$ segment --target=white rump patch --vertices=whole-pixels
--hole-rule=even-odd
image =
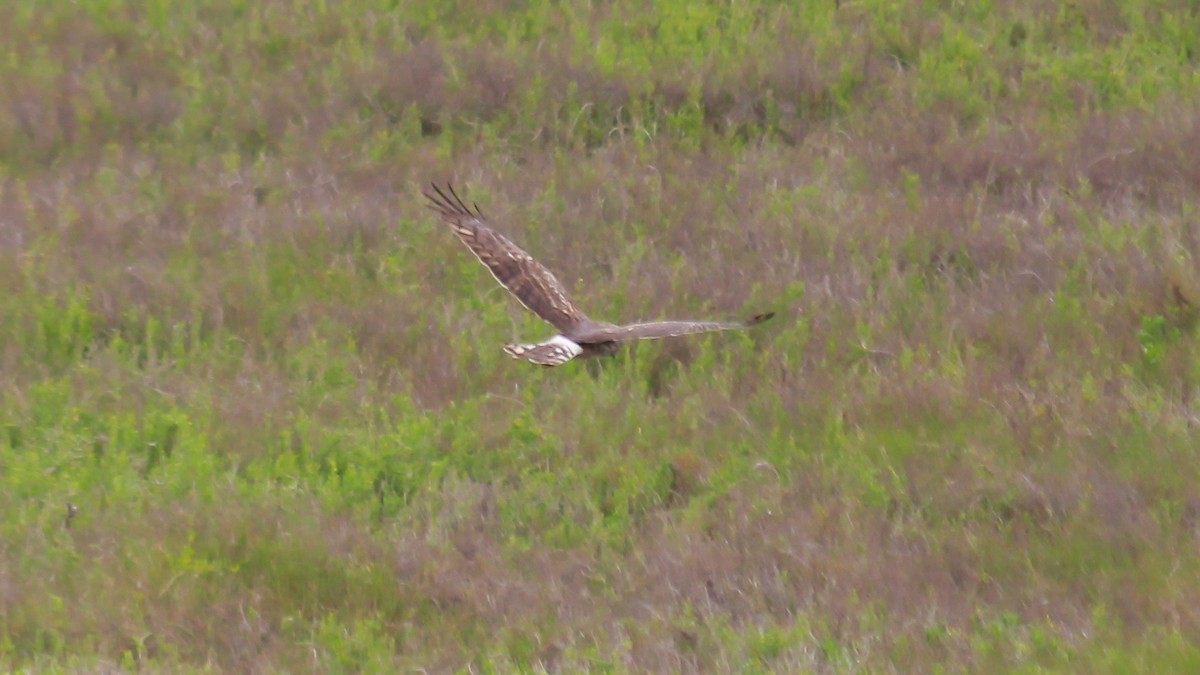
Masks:
[[[579,344],[561,335],[556,335],[543,343],[519,345],[513,344],[504,347],[505,351],[514,358],[524,359],[536,364],[547,366],[557,366],[567,362],[581,354],[584,350]]]
[[[581,354],[583,349],[580,345],[569,339],[561,335],[555,335],[544,344],[554,344],[566,350],[571,354],[571,359]]]

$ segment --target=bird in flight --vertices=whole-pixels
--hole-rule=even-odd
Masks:
[[[563,286],[551,272],[505,236],[492,229],[477,205],[467,206],[448,183],[446,193],[432,183],[434,194],[422,193],[431,201],[429,205],[488,269],[499,283],[514,295],[525,307],[557,329],[559,333],[543,342],[534,344],[509,344],[503,348],[511,357],[548,367],[559,366],[573,359],[615,354],[621,342],[642,339],[653,339],[698,333],[748,328],[768,321],[775,313],[759,314],[744,322],[685,321],[660,321],[617,325],[590,319],[571,302]]]

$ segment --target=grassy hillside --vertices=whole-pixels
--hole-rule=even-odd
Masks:
[[[882,0],[802,2],[247,2],[242,0],[49,2],[18,0],[0,5],[0,667],[35,670],[298,672],[594,671],[795,672],[1197,671],[1200,658],[1200,10],[1185,1],[910,3]],[[780,313],[755,331],[641,344],[611,359],[544,370],[508,359],[500,345],[552,332],[509,299],[418,198],[428,181],[450,181],[564,280],[590,315],[615,320]]]

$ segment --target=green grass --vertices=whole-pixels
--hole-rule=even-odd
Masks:
[[[1187,2],[965,3],[465,3],[17,2],[0,7],[0,506],[0,667],[33,671],[608,672],[1190,672],[1200,660],[1199,442],[1200,192],[1200,15]],[[780,314],[755,331],[641,344],[609,359],[543,370],[507,359],[500,345],[551,333],[516,305],[422,205],[421,188],[447,179],[562,278],[588,313],[603,319]]]

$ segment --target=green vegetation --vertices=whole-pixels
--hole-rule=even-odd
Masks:
[[[796,2],[527,3],[15,0],[0,6],[0,637],[3,669],[288,672],[736,671],[741,672],[1193,672],[1200,668],[1200,191],[1200,13],[1194,3],[1144,0],[1012,3]],[[568,283],[587,312],[608,319],[781,314],[754,332],[641,344],[611,359],[544,370],[507,359],[502,343],[551,333],[517,306],[422,205],[421,187],[448,179]]]

